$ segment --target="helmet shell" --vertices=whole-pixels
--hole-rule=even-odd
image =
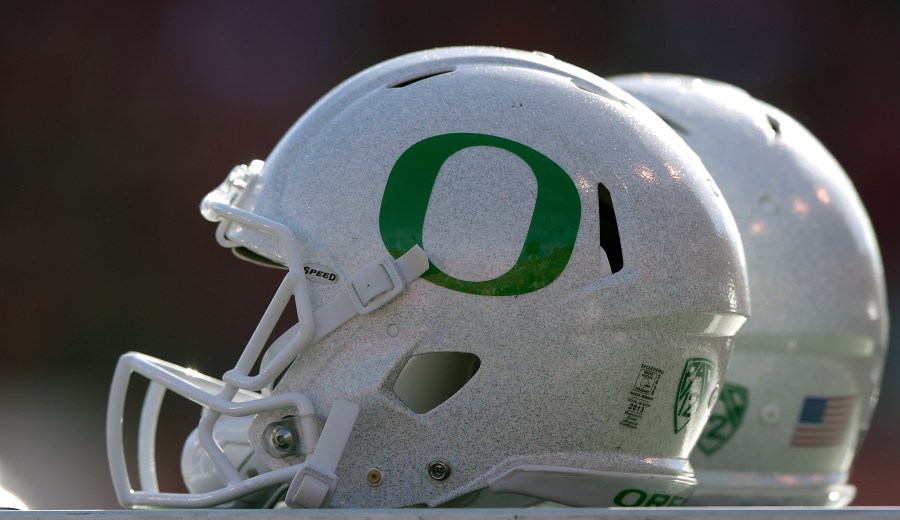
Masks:
[[[252,210],[293,230],[304,245],[309,263],[324,266],[342,280],[386,252],[396,257],[416,243],[426,250],[434,267],[388,306],[353,320],[301,354],[273,391],[302,391],[324,412],[336,398],[361,403],[360,416],[337,471],[342,481],[331,503],[340,507],[394,507],[420,504],[439,505],[486,487],[559,501],[566,498],[553,492],[505,485],[530,468],[566,468],[645,479],[692,480],[686,458],[703,426],[730,353],[732,337],[748,313],[745,266],[737,231],[724,199],[694,153],[666,125],[609,82],[546,55],[494,48],[447,48],[405,55],[368,69],[335,88],[300,118],[268,157]],[[423,413],[415,412],[396,395],[395,382],[412,357],[447,352],[477,356],[479,370],[445,402]],[[599,203],[605,190],[612,201],[623,261],[613,273],[604,245]],[[228,238],[276,262],[279,254],[263,236],[233,228]],[[250,435],[262,457],[262,431],[278,414],[260,414]],[[312,283],[313,307],[331,299],[338,285]],[[453,466],[450,478],[436,481],[427,470],[430,461],[441,459]],[[590,493],[602,504],[613,505],[628,485]],[[635,400],[633,391],[642,379],[653,383],[653,399]],[[501,284],[496,282],[519,267],[531,247],[537,262]],[[386,476],[377,488],[365,480],[372,467]],[[293,464],[301,459],[268,459],[273,468]],[[557,197],[553,211],[538,210],[550,194]],[[413,209],[425,205],[424,218]]]

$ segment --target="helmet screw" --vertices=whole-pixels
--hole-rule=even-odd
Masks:
[[[759,419],[762,424],[770,425],[775,424],[778,420],[780,416],[780,410],[777,404],[773,403],[769,403],[761,408]]]
[[[288,451],[291,449],[293,442],[293,434],[287,427],[280,426],[273,429],[271,436],[273,446],[280,451]]]
[[[270,455],[277,458],[283,458],[288,456],[300,454],[301,444],[301,438],[292,417],[287,417],[281,420],[271,423],[267,426],[263,434],[263,439],[265,444],[266,452]]]
[[[445,480],[451,474],[451,467],[449,463],[441,459],[435,459],[430,462],[428,466],[428,473],[431,478],[438,481]]]
[[[377,487],[382,483],[383,479],[383,475],[380,469],[376,467],[373,467],[367,472],[366,477],[368,484],[373,487]]]

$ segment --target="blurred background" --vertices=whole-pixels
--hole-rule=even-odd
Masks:
[[[212,226],[197,213],[199,199],[222,180],[233,165],[264,157],[304,109],[334,85],[365,67],[405,52],[446,45],[483,44],[543,51],[604,76],[643,71],[690,73],[730,82],[794,115],[822,140],[849,173],[868,209],[881,243],[894,317],[900,317],[900,244],[897,240],[900,182],[900,3],[814,0],[549,2],[464,0],[448,3],[413,1],[157,1],[153,2],[2,0],[0,10],[0,217],[5,254],[0,261],[0,318],[4,334],[0,358],[0,481],[36,509],[117,508],[105,458],[104,419],[109,384],[118,354],[134,349],[217,376],[233,365],[283,274],[241,262],[215,244]],[[851,478],[859,488],[856,505],[898,505],[900,456],[900,347],[895,340],[888,358],[881,401]],[[182,414],[183,427],[197,423],[195,411]]]

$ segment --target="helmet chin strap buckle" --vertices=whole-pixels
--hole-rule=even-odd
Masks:
[[[381,307],[397,296],[409,282],[421,276],[429,267],[427,255],[422,248],[416,245],[399,258],[395,260],[389,257],[382,258],[365,266],[350,277],[346,293],[358,314],[367,314]]]
[[[313,453],[301,467],[291,482],[285,497],[286,504],[293,508],[322,508],[328,506],[336,488],[338,479],[335,472],[359,413],[358,404],[343,400],[335,400]]]

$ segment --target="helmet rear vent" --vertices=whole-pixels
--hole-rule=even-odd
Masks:
[[[450,69],[442,70],[430,72],[425,74],[419,75],[409,79],[398,82],[388,86],[388,88],[403,88],[415,83],[419,82],[441,75],[451,73],[456,69],[452,68]]]
[[[618,272],[624,265],[619,232],[615,212],[613,207],[611,195],[607,188],[602,184],[598,184],[598,197],[600,244],[606,254],[609,261],[612,274]]]
[[[456,352],[430,352],[416,355],[410,358],[401,370],[393,387],[393,391],[401,401],[413,411],[420,414],[427,413],[442,404],[455,394],[473,377],[480,367],[480,359],[472,353]]]
[[[767,114],[766,117],[769,124],[776,136],[781,135],[780,123],[775,117],[770,114]]]
[[[683,137],[689,135],[690,133],[685,127],[670,119],[657,112],[655,112],[657,116],[661,119],[678,134]]]
[[[570,77],[569,79],[575,86],[584,91],[608,99],[613,100],[628,106],[632,106],[626,100],[614,95],[599,85],[580,78]]]

